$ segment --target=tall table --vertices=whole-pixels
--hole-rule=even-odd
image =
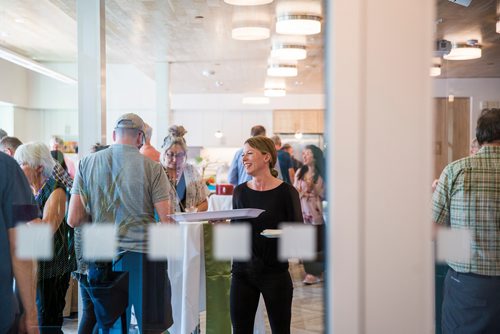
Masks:
[[[231,326],[229,304],[230,273],[231,265],[229,261],[216,261],[212,256],[212,244],[213,226],[206,224],[183,224],[183,255],[181,259],[169,259],[168,271],[172,289],[172,304],[174,325],[168,329],[170,334],[189,334],[196,330],[199,323],[199,313],[206,309],[206,334],[231,334]],[[224,195],[210,195],[208,202],[208,211],[232,210],[232,196]],[[264,304],[261,296],[255,320],[254,334],[265,334],[265,323],[263,314]]]

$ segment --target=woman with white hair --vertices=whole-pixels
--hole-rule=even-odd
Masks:
[[[176,211],[205,211],[209,208],[207,199],[209,194],[209,190],[203,181],[200,175],[194,166],[186,162],[187,145],[184,136],[187,132],[183,126],[175,125],[169,128],[169,135],[165,137],[160,158],[160,162],[164,168],[171,186],[176,192]]]
[[[65,304],[65,296],[69,283],[70,274],[75,268],[75,259],[73,241],[73,231],[66,223],[66,213],[68,193],[64,185],[56,181],[52,175],[53,168],[55,163],[46,144],[36,142],[20,145],[15,153],[14,157],[24,172],[31,187],[40,210],[42,223],[49,224],[53,232],[53,256],[51,260],[38,262],[37,295],[37,303],[41,332],[62,333],[61,329],[63,322],[63,311]]]

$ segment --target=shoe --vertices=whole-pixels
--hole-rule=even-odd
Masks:
[[[305,285],[311,285],[316,284],[321,282],[321,279],[319,277],[309,274],[307,274],[304,279],[303,282]]]

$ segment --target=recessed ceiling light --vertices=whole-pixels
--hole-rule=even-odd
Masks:
[[[14,22],[21,24],[25,23],[26,22],[24,18],[17,18],[13,20],[16,21]]]
[[[211,76],[215,74],[215,71],[206,69],[202,71],[202,75],[207,77]]]
[[[224,85],[225,84],[221,81],[216,81],[215,83],[216,87],[220,87]]]

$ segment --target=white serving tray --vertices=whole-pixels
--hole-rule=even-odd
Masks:
[[[231,219],[238,219],[255,218],[259,216],[259,215],[266,210],[250,208],[243,209],[225,210],[217,211],[213,211],[190,213],[179,213],[170,215],[171,218],[178,222],[196,222],[211,221]]]
[[[283,231],[280,229],[264,229],[260,234],[265,237],[270,238],[279,238],[282,234]]]

